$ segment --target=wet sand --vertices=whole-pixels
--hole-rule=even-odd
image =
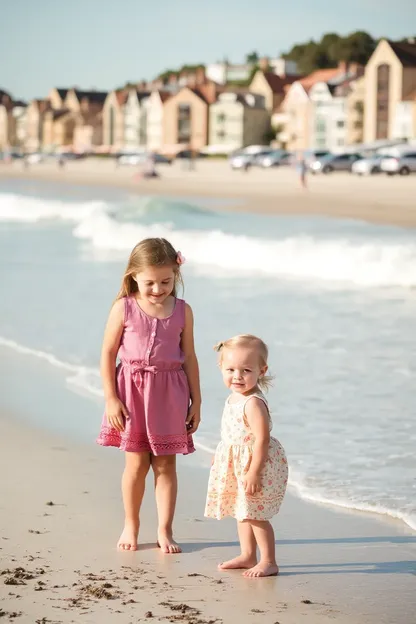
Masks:
[[[0,486],[0,614],[5,622],[33,623],[72,622],[89,623],[184,622],[188,624],[231,624],[239,620],[249,624],[326,624],[330,622],[357,624],[410,624],[416,607],[414,588],[416,534],[402,524],[366,514],[344,512],[302,501],[289,494],[275,523],[280,577],[265,579],[244,579],[238,571],[218,572],[217,563],[236,554],[238,550],[234,521],[209,521],[203,518],[207,471],[195,464],[195,458],[180,458],[180,491],[176,524],[176,536],[183,546],[183,555],[164,556],[155,545],[156,514],[150,478],[143,508],[139,552],[119,553],[115,548],[122,521],[119,481],[123,460],[121,452],[94,446],[82,446],[67,437],[63,438],[33,428],[23,421],[3,415],[0,420],[0,463],[2,471]]]

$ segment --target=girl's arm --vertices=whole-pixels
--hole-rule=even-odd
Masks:
[[[102,347],[100,367],[106,406],[106,415],[109,425],[121,432],[124,430],[124,417],[128,416],[127,411],[125,407],[118,398],[116,388],[116,360],[124,325],[124,301],[121,299],[116,301],[111,310],[109,316],[105,330]]]
[[[265,465],[268,455],[270,439],[269,422],[269,414],[265,403],[260,399],[254,397],[246,403],[245,410],[245,416],[248,424],[255,438],[251,463],[248,471],[245,477],[245,492],[252,495],[261,490],[261,474]]]
[[[198,428],[200,421],[201,395],[198,362],[194,346],[193,317],[192,308],[186,303],[185,312],[185,325],[182,333],[181,342],[181,347],[185,357],[183,368],[187,377],[190,390],[191,402],[186,422],[188,429],[188,433],[194,433]]]

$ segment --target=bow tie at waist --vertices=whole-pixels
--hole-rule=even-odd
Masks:
[[[131,362],[121,361],[120,366],[130,372],[133,378],[135,384],[139,389],[142,385],[143,381],[143,373],[149,373],[156,374],[162,372],[178,372],[183,370],[182,364],[174,363],[170,365],[163,364],[161,365],[151,365],[143,361],[137,361]]]

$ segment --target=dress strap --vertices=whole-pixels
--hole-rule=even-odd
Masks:
[[[249,396],[242,402],[243,404],[243,409],[245,409],[245,407],[248,401],[249,401],[253,398],[257,398],[263,401],[265,404],[268,410],[269,410],[269,408],[267,400],[262,393],[258,392],[260,393],[255,393]]]

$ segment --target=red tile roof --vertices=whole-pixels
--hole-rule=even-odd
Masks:
[[[317,70],[313,72],[299,81],[306,91],[309,91],[311,87],[320,82],[326,82],[332,79],[336,76],[342,72],[339,68],[331,68],[329,69],[325,69]]]

